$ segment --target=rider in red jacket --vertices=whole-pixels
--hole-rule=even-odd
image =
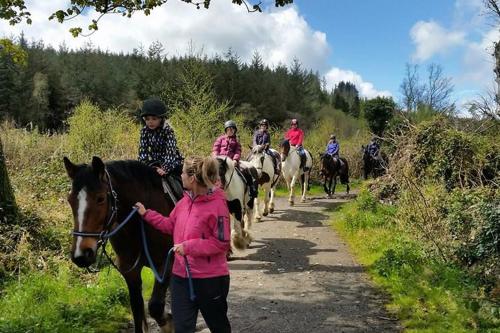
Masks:
[[[295,146],[300,157],[301,161],[301,166],[306,172],[306,154],[302,146],[304,137],[304,132],[299,128],[298,119],[291,119],[291,126],[289,130],[285,133],[285,137],[289,142],[291,146]]]
[[[295,146],[302,146],[304,137],[304,132],[298,127],[298,123],[297,119],[292,119],[291,122],[291,126],[289,130],[285,133],[285,139],[289,139],[290,145]]]

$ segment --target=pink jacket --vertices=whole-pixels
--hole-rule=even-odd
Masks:
[[[182,244],[190,266],[192,278],[208,278],[229,275],[226,253],[230,248],[230,217],[224,192],[217,188],[205,195],[192,197],[190,192],[185,192],[183,197],[176,205],[170,215],[166,217],[155,211],[148,209],[142,218],[161,232],[173,235],[174,244]],[[184,258],[176,253],[173,269],[173,274],[182,277],[187,277]]]
[[[301,129],[297,128],[291,128],[286,132],[285,137],[285,139],[288,139],[290,143],[290,145],[296,146],[298,145],[302,145],[304,137],[304,133]]]
[[[217,138],[213,145],[212,152],[213,156],[219,156],[217,155],[227,156],[234,160],[239,161],[241,153],[241,146],[238,141],[236,136],[232,136],[230,137],[224,134]]]

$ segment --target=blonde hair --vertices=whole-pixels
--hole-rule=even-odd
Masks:
[[[210,157],[202,157],[196,156],[187,158],[184,163],[184,171],[189,175],[193,175],[198,183],[204,186],[211,187],[218,181],[219,177],[219,165],[218,161],[214,158]]]

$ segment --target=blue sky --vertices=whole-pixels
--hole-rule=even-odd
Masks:
[[[403,78],[406,63],[418,64],[421,68],[421,77],[425,76],[425,67],[431,63],[442,65],[445,75],[451,77],[455,88],[454,99],[460,104],[493,86],[493,62],[490,56],[492,41],[500,39],[499,29],[486,20],[481,0],[375,0],[353,1],[327,0],[295,0],[293,5],[282,8],[267,7],[263,13],[248,14],[243,7],[233,5],[230,0],[212,0],[211,10],[196,10],[192,5],[172,0],[146,17],[140,13],[129,19],[114,14],[101,20],[99,31],[88,38],[73,39],[67,30],[74,25],[87,26],[92,13],[62,25],[46,18],[55,10],[67,6],[68,0],[37,1],[28,0],[27,4],[32,13],[33,23],[30,27],[23,24],[12,27],[5,22],[0,22],[0,36],[14,36],[23,31],[28,38],[42,39],[55,47],[63,42],[71,48],[80,48],[89,43],[104,50],[129,52],[141,45],[146,48],[157,40],[163,44],[166,56],[183,55],[194,45],[196,51],[210,56],[223,53],[231,48],[245,61],[249,61],[256,50],[270,67],[280,63],[289,64],[297,57],[305,67],[317,71],[325,78],[329,89],[341,80],[348,80],[356,84],[362,95],[369,98],[379,95],[391,95],[398,101],[400,97],[399,86]],[[265,4],[271,4],[272,0],[265,0]]]

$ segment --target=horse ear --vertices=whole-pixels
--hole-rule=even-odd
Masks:
[[[249,144],[248,147],[251,151],[253,149],[252,145]]]
[[[77,170],[77,166],[70,161],[65,155],[63,158],[64,165],[68,176],[73,180]]]
[[[104,178],[104,171],[105,167],[103,162],[99,157],[95,156],[92,159],[92,168],[95,174],[96,173],[100,178]]]

